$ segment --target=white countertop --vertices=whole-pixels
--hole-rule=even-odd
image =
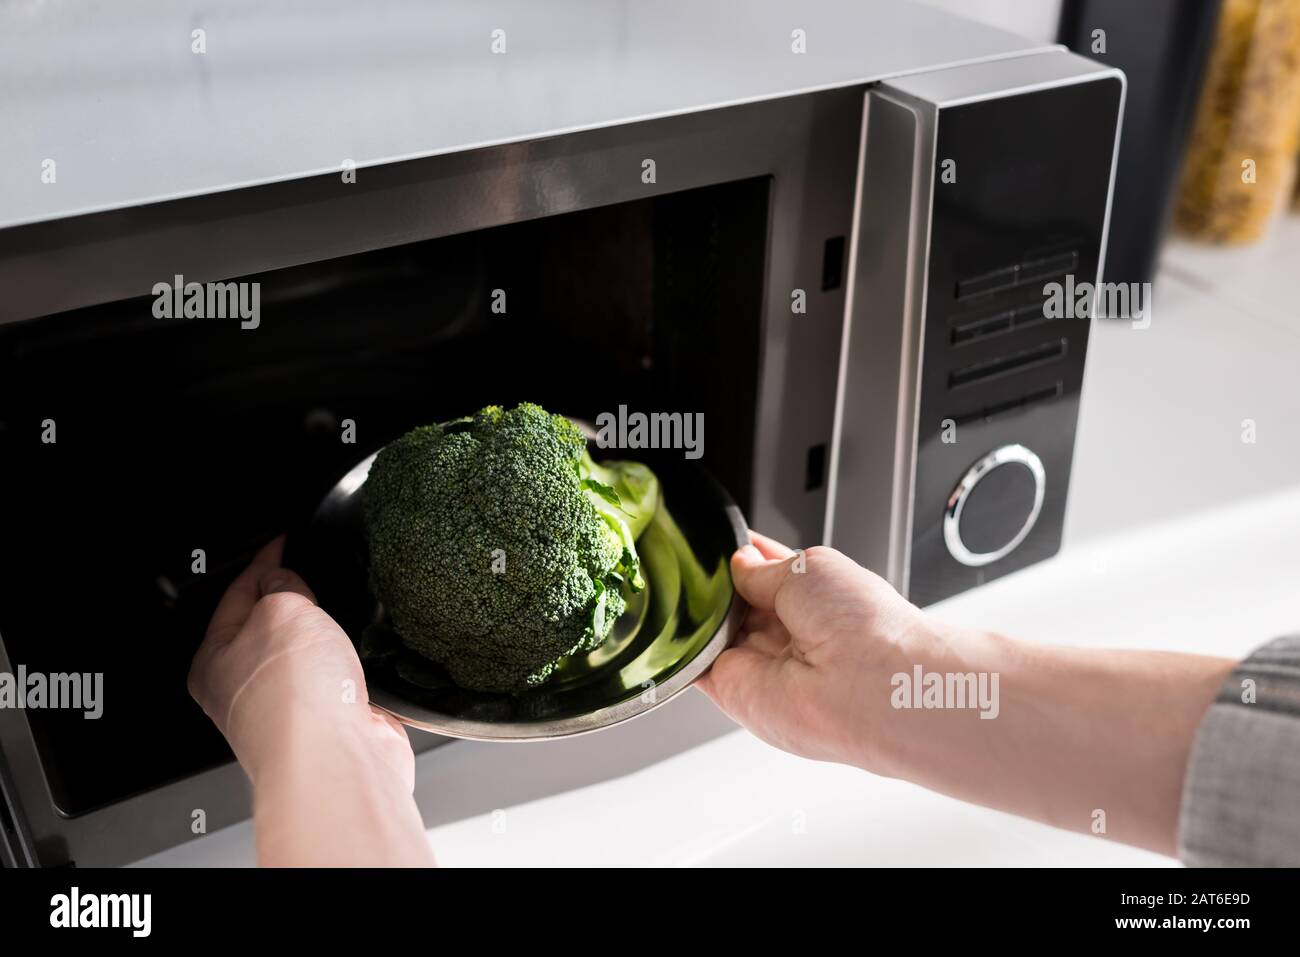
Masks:
[[[1167,250],[1148,330],[1117,322],[1096,326],[1090,351],[1064,548],[1058,557],[933,607],[945,619],[1053,643],[1180,650],[1240,657],[1270,638],[1300,629],[1300,278],[1290,263],[1300,245],[1300,218],[1292,217],[1262,246],[1240,251],[1207,249],[1176,241]],[[458,743],[419,756],[417,794],[435,852],[443,865],[1173,865],[1169,859],[978,808],[855,769],[794,759],[736,730],[677,753],[726,729],[728,723],[693,689],[646,717],[607,732],[543,746]],[[243,823],[148,859],[141,864],[247,865],[253,862],[251,825]],[[1257,442],[1243,443],[1241,421],[1256,420]]]

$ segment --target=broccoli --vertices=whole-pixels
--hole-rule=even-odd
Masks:
[[[644,588],[635,541],[659,507],[659,483],[651,470],[637,463],[594,463],[582,434],[572,422],[530,403],[507,410],[492,405],[469,417],[444,424],[418,427],[385,447],[376,457],[363,490],[372,588],[404,645],[444,667],[455,683],[470,690],[516,693],[541,685],[564,657],[600,646],[627,605],[623,593]]]

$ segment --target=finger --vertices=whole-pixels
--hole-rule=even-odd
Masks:
[[[378,721],[386,725],[393,731],[403,737],[406,737],[405,728],[397,718],[375,705],[369,705],[373,718]]]
[[[754,607],[764,611],[774,611],[777,594],[791,576],[792,560],[776,560],[765,558],[754,545],[746,545],[733,554],[731,561],[732,578],[737,591]]]
[[[741,725],[748,727],[757,703],[779,699],[772,697],[777,694],[781,661],[750,648],[733,647],[724,651],[713,664],[708,672],[696,681],[696,685],[726,714]]]
[[[286,568],[275,568],[263,573],[259,581],[259,592],[263,596],[279,592],[291,592],[304,596],[315,605],[316,599],[313,592],[304,580],[296,573]]]
[[[280,536],[270,542],[259,551],[250,564],[229,587],[218,604],[209,625],[204,643],[229,641],[235,635],[247,619],[253,607],[261,596],[260,583],[263,574],[280,566],[285,538]]]
[[[782,543],[760,533],[751,530],[750,534],[752,542],[762,555],[769,559],[784,560],[794,555],[795,551]]]

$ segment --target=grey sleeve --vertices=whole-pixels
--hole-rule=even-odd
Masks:
[[[1234,669],[1197,731],[1184,783],[1179,824],[1179,857],[1189,866],[1300,866],[1300,635],[1277,639],[1254,652]]]

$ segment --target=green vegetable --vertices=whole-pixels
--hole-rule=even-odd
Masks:
[[[635,541],[654,516],[661,496],[653,471],[637,463],[593,463],[580,430],[568,420],[530,403],[507,411],[493,405],[468,418],[417,428],[384,448],[374,462],[363,491],[373,589],[403,644],[429,660],[442,664],[456,684],[472,690],[518,693],[546,682],[561,658],[600,646],[625,608],[624,588],[634,593],[644,587]]]

